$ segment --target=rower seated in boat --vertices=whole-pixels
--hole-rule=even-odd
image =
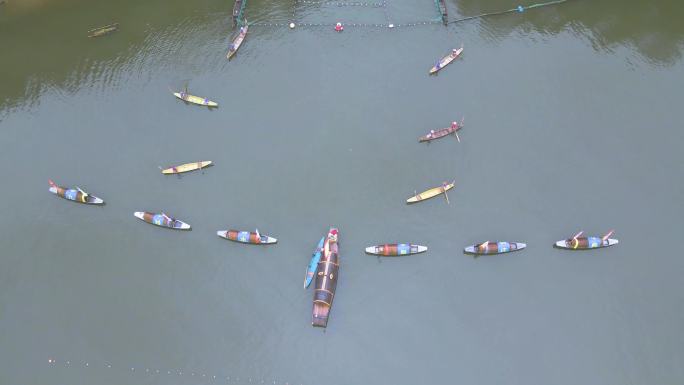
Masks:
[[[246,29],[244,26],[240,28],[240,32],[241,34],[245,34],[246,33]]]
[[[435,131],[433,128],[427,135],[428,138],[432,138],[434,136],[435,132]]]
[[[456,49],[452,49],[452,56],[455,57],[458,55],[458,50]]]
[[[341,23],[339,22],[337,22],[335,27],[335,31],[340,32],[342,32],[344,28],[343,27]]]
[[[453,129],[457,129],[458,127],[458,123],[455,121],[453,121],[451,125],[452,130]]]

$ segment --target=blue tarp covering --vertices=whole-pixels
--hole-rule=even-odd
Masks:
[[[70,190],[65,190],[64,195],[66,199],[77,201],[78,191],[73,189],[68,189]]]
[[[397,247],[397,251],[399,255],[409,254],[410,252],[410,245],[406,244],[398,244]]]
[[[498,242],[497,244],[498,248],[498,252],[506,252],[510,251],[510,243],[508,242]]]
[[[250,233],[246,231],[242,231],[238,233],[237,238],[238,241],[248,243],[250,238]]]

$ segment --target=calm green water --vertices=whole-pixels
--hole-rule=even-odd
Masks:
[[[223,0],[13,1],[0,6],[0,159],[3,181],[0,204],[0,384],[286,384],[676,384],[684,379],[684,265],[678,245],[683,227],[684,159],[681,114],[683,78],[684,2],[572,1],[560,6],[455,25],[387,29],[351,28],[338,35],[329,28],[254,28],[233,61],[226,61],[232,3]],[[310,327],[312,291],[300,287],[312,248],[331,224],[340,228],[341,271],[335,302],[327,331]],[[437,17],[433,0],[387,0],[387,8],[299,4],[297,23],[408,23]],[[614,227],[619,246],[596,252],[565,252],[551,248],[553,242],[581,230],[600,235]],[[250,21],[286,23],[292,19],[292,1],[248,0],[247,16]],[[428,254],[380,261],[363,253],[364,246],[397,240],[428,245]],[[462,247],[487,239],[528,242],[525,252],[475,259],[462,255]],[[258,229],[281,240],[273,247],[250,247],[217,239],[214,231],[229,228]],[[108,202],[104,207],[85,207],[49,195],[48,177],[65,186],[78,185]],[[191,233],[174,232],[144,224],[131,215],[137,210],[164,211],[193,225]],[[449,1],[452,18],[515,7],[511,1]],[[455,178],[449,205],[441,198],[408,207],[403,201],[415,192]],[[465,116],[460,144],[452,138],[420,146],[417,136]],[[210,159],[215,167],[179,178],[162,176],[156,167]],[[187,82],[191,92],[219,101],[215,111],[183,104],[168,93]],[[463,42],[465,56],[433,78],[426,74],[434,60]],[[121,23],[120,31],[100,39],[87,39],[86,30],[114,21]]]

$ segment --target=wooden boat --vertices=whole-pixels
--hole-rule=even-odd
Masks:
[[[441,186],[429,189],[413,196],[407,199],[407,204],[419,202],[427,199],[432,198],[441,194],[446,194],[447,191],[454,187],[455,183],[455,179],[452,183],[448,184],[445,183]]]
[[[237,242],[251,244],[275,244],[277,241],[277,239],[269,236],[260,234],[257,228],[255,232],[233,230],[221,231],[217,231],[217,235],[222,238]]]
[[[50,186],[49,189],[50,192],[58,196],[68,200],[80,203],[94,205],[103,205],[104,201],[97,197],[90,195],[81,189],[77,186],[74,188],[70,189],[58,186],[52,180],[48,180]]]
[[[410,244],[383,244],[385,245],[380,245],[368,247],[365,250],[366,253],[381,256],[398,256],[416,254],[421,253],[427,251],[427,247],[425,246]]]
[[[134,212],[134,216],[148,223],[158,226],[172,229],[181,230],[191,230],[191,226],[184,222],[168,216],[164,212],[157,214],[158,213],[142,212]]]
[[[602,237],[597,237],[593,236],[587,237],[582,237],[583,232],[581,231],[572,238],[571,238],[555,242],[555,247],[564,249],[579,250],[586,250],[590,249],[603,248],[615,245],[619,243],[618,239],[609,238],[615,232],[611,230],[611,231]]]
[[[460,56],[463,51],[463,47],[457,49],[453,49],[451,53],[447,55],[442,58],[430,69],[429,74],[434,74],[449,64],[454,60]]]
[[[330,228],[329,232],[324,243],[322,255],[317,268],[314,294],[313,298],[312,325],[316,327],[327,327],[330,312],[335,294],[339,268],[338,235],[338,228]]]
[[[173,95],[182,100],[193,104],[205,106],[210,107],[218,107],[218,103],[214,102],[215,101],[208,100],[208,98],[187,94],[187,89],[184,93],[184,91],[177,92],[173,92]]]
[[[248,23],[247,25],[246,21],[244,26],[240,28],[238,35],[234,38],[232,43],[230,44],[228,53],[227,54],[227,58],[230,60],[232,57],[237,51],[241,45],[245,38],[248,30]]]
[[[444,137],[450,134],[455,134],[460,143],[460,140],[456,132],[463,127],[463,120],[460,124],[457,122],[453,122],[451,126],[446,128],[436,129],[438,130],[432,130],[424,136],[419,136],[419,142],[427,142]]]
[[[311,283],[316,272],[317,267],[321,257],[322,250],[324,245],[325,237],[322,237],[313,253],[305,274],[304,284],[304,288],[307,288]]]
[[[106,35],[115,31],[118,30],[119,23],[114,23],[108,25],[92,29],[88,32],[88,37],[98,37]]]
[[[439,5],[440,11],[442,18],[443,24],[446,26],[448,23],[448,16],[446,4],[445,0],[439,0]]]
[[[213,164],[212,161],[200,161],[198,162],[188,163],[164,169],[162,169],[162,174],[178,174],[202,169],[210,166]]]
[[[522,250],[526,247],[526,243],[512,242],[506,242],[486,241],[486,242],[466,247],[464,250],[465,253],[475,255],[475,256],[491,254],[499,254]]]

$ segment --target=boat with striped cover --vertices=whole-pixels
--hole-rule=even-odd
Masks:
[[[573,237],[565,240],[557,241],[554,246],[558,248],[574,250],[585,250],[609,247],[619,243],[618,239],[609,238],[615,232],[612,230],[602,237],[591,236],[587,237],[582,237],[583,231],[581,231]]]
[[[275,244],[277,241],[277,239],[269,236],[260,234],[257,228],[255,232],[233,230],[221,231],[217,231],[217,235],[222,238],[233,241],[242,243],[251,244]]]
[[[231,59],[235,54],[243,42],[245,38],[248,31],[248,25],[245,19],[245,25],[240,28],[238,35],[234,38],[232,42],[229,46],[229,50],[227,54],[227,59]]]
[[[438,61],[429,71],[429,75],[435,74],[453,61],[461,55],[463,51],[463,45],[460,49],[453,49],[451,53],[445,56]]]
[[[200,161],[194,162],[171,167],[164,169],[162,169],[162,173],[167,175],[170,174],[178,174],[192,171],[197,170],[201,170],[212,165],[212,161]]]
[[[338,278],[339,264],[338,237],[338,228],[330,228],[329,232],[324,243],[323,252],[317,268],[313,300],[312,321],[312,326],[326,328],[329,318],[332,305],[336,290],[336,286]]]
[[[91,195],[87,193],[81,189],[77,186],[74,188],[66,188],[56,185],[53,181],[49,179],[49,191],[54,194],[67,200],[68,200],[84,204],[97,205],[103,205],[104,201],[97,197]]]
[[[526,247],[526,243],[514,242],[508,242],[502,241],[498,242],[494,241],[486,241],[486,242],[466,247],[463,251],[467,254],[472,254],[476,256],[483,255],[490,255],[499,254],[522,250]]]
[[[138,212],[134,212],[134,216],[140,219],[145,222],[161,227],[172,229],[181,230],[191,230],[191,226],[184,222],[168,216],[164,213]]]
[[[460,139],[458,135],[457,131],[463,128],[463,119],[460,124],[456,121],[452,122],[451,126],[446,128],[436,129],[438,130],[432,130],[425,135],[419,137],[419,142],[429,142],[446,136],[450,134],[454,134],[460,143]]]
[[[367,247],[365,250],[366,253],[374,255],[383,256],[399,256],[416,254],[425,252],[428,248],[425,246],[410,244],[385,244],[383,245],[379,245]]]
[[[324,245],[325,237],[322,237],[313,253],[305,274],[304,285],[304,289],[308,288],[314,277],[316,272],[317,267],[321,257],[322,250]]]
[[[441,194],[445,194],[446,198],[446,192],[452,188],[453,188],[455,184],[455,179],[453,182],[448,184],[445,181],[441,186],[429,189],[418,194],[418,193],[411,197],[406,200],[407,204],[415,203],[432,198]]]

